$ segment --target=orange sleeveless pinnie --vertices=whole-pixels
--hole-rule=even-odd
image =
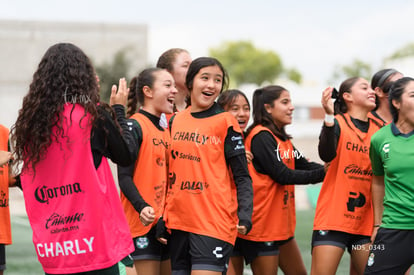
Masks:
[[[295,202],[295,185],[281,185],[276,182],[268,175],[259,173],[254,167],[253,163],[249,163],[248,167],[252,179],[253,191],[254,196],[253,201],[252,230],[246,235],[239,234],[238,237],[249,240],[258,242],[284,240],[294,236],[296,223]],[[258,125],[250,132],[245,141],[247,151],[251,151],[251,142],[255,135],[262,131],[267,131],[272,134],[279,146],[279,150],[275,153],[289,169],[295,169],[294,149],[290,140],[283,141],[277,137],[266,127]]]

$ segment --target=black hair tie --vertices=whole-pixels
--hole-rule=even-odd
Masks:
[[[339,93],[336,88],[333,88],[331,98],[338,100],[339,100]]]

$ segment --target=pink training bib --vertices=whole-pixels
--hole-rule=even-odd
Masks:
[[[37,164],[35,174],[30,168],[22,171],[21,178],[26,208],[29,219],[33,232],[33,242],[40,262],[47,273],[77,273],[106,268],[114,265],[134,250],[129,229],[120,201],[116,186],[106,158],[102,158],[99,168],[95,169],[90,143],[91,133],[90,115],[85,115],[83,107],[76,105],[67,104],[64,109],[62,126],[64,135],[59,134],[57,142],[53,142],[47,150],[45,158]],[[57,134],[56,128],[52,131]]]

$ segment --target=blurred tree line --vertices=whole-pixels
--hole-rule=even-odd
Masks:
[[[241,84],[252,83],[260,86],[266,83],[272,83],[277,79],[281,77],[285,77],[297,83],[300,83],[302,79],[300,72],[293,68],[285,68],[279,55],[273,51],[257,48],[251,41],[231,41],[229,42],[225,42],[218,46],[209,50],[209,55],[216,58],[221,62],[228,73],[230,78],[230,85],[236,87]]]
[[[355,76],[359,76],[364,78],[370,80],[373,74],[377,71],[383,68],[387,63],[391,61],[400,60],[405,58],[414,56],[414,42],[406,45],[398,49],[393,53],[390,56],[383,58],[381,68],[373,68],[371,64],[362,60],[358,59],[354,59],[353,61],[348,64],[342,65],[337,67],[334,71],[331,78],[330,82],[336,81],[340,81],[346,78]]]

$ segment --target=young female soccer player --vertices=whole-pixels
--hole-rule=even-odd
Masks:
[[[192,60],[190,55],[188,51],[184,49],[178,48],[171,48],[163,53],[158,59],[156,67],[166,69],[173,76],[177,90],[177,94],[174,103],[174,110],[175,112],[183,110],[187,107],[188,103],[187,100],[189,96],[189,91],[186,85],[185,80],[187,72]]]
[[[371,88],[375,90],[376,96],[376,108],[368,114],[368,118],[369,117],[375,120],[382,125],[386,125],[392,121],[392,116],[390,110],[388,99],[388,95],[389,89],[393,82],[403,77],[401,73],[394,69],[383,69],[374,74],[371,81]]]
[[[202,57],[194,60],[189,67],[186,78],[186,83],[191,95],[191,106],[175,115],[170,122],[171,140],[170,181],[166,199],[165,220],[167,228],[171,229],[171,253],[172,271],[178,274],[221,274],[225,272],[229,257],[238,232],[245,234],[251,229],[252,193],[251,181],[247,168],[247,164],[241,131],[237,122],[233,116],[221,108],[215,101],[227,83],[227,74],[219,61],[209,57]],[[232,172],[237,191],[237,199],[232,191],[232,181],[229,166]]]
[[[322,96],[322,105],[325,111],[326,115],[318,146],[320,158],[330,164],[319,195],[315,215],[312,242],[312,274],[335,274],[339,263],[346,248],[351,255],[351,262],[357,273],[362,275],[368,256],[370,237],[373,225],[373,219],[371,199],[371,189],[372,171],[369,156],[369,145],[371,136],[382,126],[368,117],[368,113],[375,108],[375,94],[367,80],[357,77],[353,77],[342,82],[338,94],[334,94],[336,104],[333,104],[332,97],[333,88],[325,89]]]
[[[295,204],[295,195],[294,184],[305,184],[321,182],[324,176],[324,169],[322,165],[310,162],[292,145],[291,138],[285,131],[285,126],[291,123],[294,108],[291,101],[289,92],[281,86],[273,85],[257,89],[253,96],[253,124],[247,129],[246,149],[252,152],[254,157],[249,166],[249,171],[252,178],[254,198],[253,208],[252,231],[246,236],[239,235],[239,241],[237,249],[250,265],[254,274],[277,274],[279,264],[286,274],[306,274],[306,270],[301,257],[294,235],[296,223]]]
[[[136,78],[130,88],[128,109],[130,118],[129,124],[137,140],[137,153],[135,163],[129,167],[118,167],[118,177],[122,192],[121,199],[129,224],[135,247],[135,251],[131,255],[134,261],[135,268],[138,275],[143,274],[154,275],[171,273],[169,248],[156,239],[156,225],[163,212],[164,202],[168,176],[167,165],[167,148],[170,142],[169,132],[159,125],[161,113],[173,113],[173,102],[177,92],[172,75],[168,71],[158,68],[150,68],[142,71]],[[134,112],[139,101],[141,107],[137,113]]]
[[[125,79],[119,80],[119,87],[113,86],[110,101],[112,108],[100,101],[98,85],[95,72],[91,62],[81,49],[70,43],[59,43],[50,47],[43,57],[35,73],[28,93],[24,98],[22,107],[12,132],[12,139],[18,164],[24,161],[21,174],[21,180],[27,213],[33,232],[33,242],[39,260],[46,274],[118,274],[124,270],[117,264],[134,250],[129,229],[109,166],[107,157],[121,165],[130,165],[133,161],[135,143],[126,123],[124,108],[128,93]],[[112,119],[115,114],[117,123]]]
[[[372,195],[374,211],[374,228],[372,236],[373,242],[364,274],[404,274],[414,262],[414,255],[412,247],[414,240],[414,206],[413,197],[414,191],[412,183],[413,173],[412,164],[414,160],[413,148],[414,136],[414,79],[410,77],[403,77],[395,82],[389,94],[390,107],[393,121],[373,135],[371,140],[370,155],[373,170]]]
[[[242,131],[244,132],[248,124],[250,117],[250,105],[248,100],[246,96],[242,91],[235,89],[231,89],[224,92],[220,94],[219,98],[217,99],[217,103],[226,111],[233,115],[237,120]]]

